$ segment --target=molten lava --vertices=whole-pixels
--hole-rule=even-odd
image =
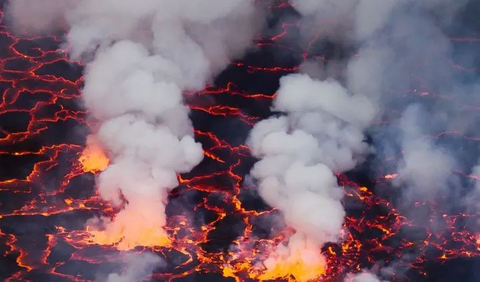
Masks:
[[[134,213],[130,212],[124,219],[114,221],[114,225],[110,224],[108,228],[104,230],[97,230],[87,226],[87,230],[90,234],[87,242],[100,245],[109,245],[114,247],[119,250],[131,250],[138,246],[152,247],[159,246],[167,246],[171,244],[171,241],[163,228],[154,222],[148,222],[148,219]],[[137,232],[132,232],[130,228],[126,228],[126,224],[130,225],[134,224]]]
[[[112,221],[105,219],[90,220],[86,230],[91,234],[88,239],[88,243],[113,246],[119,250],[129,250],[139,246],[145,246],[149,247],[158,246],[167,246],[171,242],[161,224],[155,216],[152,218],[151,214],[141,214],[126,204],[126,208],[117,213]],[[109,164],[109,160],[100,145],[90,136],[87,140],[87,146],[78,161],[82,164],[84,172],[98,173],[106,169]],[[103,225],[108,222],[109,224],[104,228],[98,226]],[[135,228],[130,228],[133,224]],[[156,209],[153,213],[157,213]]]
[[[324,275],[326,270],[326,263],[313,260],[309,260],[307,253],[311,252],[313,250],[300,250],[287,258],[283,258],[268,260],[263,263],[266,265],[266,270],[256,278],[263,280],[288,279],[294,277],[293,281],[302,282],[314,281]]]
[[[82,165],[85,172],[89,172],[94,173],[102,171],[107,168],[109,164],[109,160],[105,153],[99,144],[91,137],[87,139],[87,146],[84,150],[79,160]]]
[[[300,50],[283,39],[298,28],[294,18],[287,20],[276,33],[256,39],[261,58],[232,63],[229,69],[214,86],[207,87],[204,91],[187,95],[197,138],[204,146],[206,159],[196,170],[180,177],[180,187],[172,191],[166,211],[151,207],[155,211],[148,214],[138,213],[134,203],[124,202],[121,211],[102,200],[95,189],[94,178],[108,166],[110,160],[99,144],[91,140],[80,140],[77,129],[89,131],[85,110],[80,107],[81,67],[56,49],[63,42],[58,38],[17,38],[11,35],[2,23],[0,14],[0,92],[0,159],[4,165],[0,173],[0,280],[8,282],[39,281],[96,281],[98,273],[121,261],[120,251],[139,247],[137,253],[149,249],[170,263],[167,268],[155,271],[152,277],[156,281],[233,281],[258,281],[262,280],[279,281],[339,281],[349,272],[357,273],[370,268],[378,261],[407,270],[414,279],[405,279],[399,275],[395,281],[427,281],[432,269],[445,269],[447,264],[480,257],[480,235],[468,228],[470,223],[478,221],[479,213],[454,211],[433,202],[417,202],[409,214],[421,214],[444,228],[438,230],[427,227],[399,211],[388,196],[376,194],[375,186],[388,187],[396,176],[382,167],[378,168],[379,178],[359,183],[350,176],[339,175],[339,183],[345,190],[345,206],[355,207],[347,213],[344,225],[345,233],[340,243],[325,246],[320,250],[323,260],[317,260],[316,248],[299,249],[284,256],[277,248],[289,243],[283,226],[278,226],[279,214],[259,200],[256,192],[242,182],[253,164],[247,147],[241,143],[253,124],[264,117],[274,95],[279,77],[297,70],[297,66],[290,63],[278,64],[277,58],[265,62],[272,52],[285,52],[300,60],[325,60],[322,51]],[[284,1],[272,1],[272,10],[279,11],[290,7]],[[480,140],[458,135],[453,131],[442,134],[475,143]],[[450,97],[431,97],[427,95],[417,99],[445,99],[450,102]],[[104,223],[114,219],[116,223],[105,230]],[[403,237],[405,230],[416,236]],[[167,219],[155,216],[167,213]],[[480,41],[464,41],[470,45]]]

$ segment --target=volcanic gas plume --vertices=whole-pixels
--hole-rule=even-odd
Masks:
[[[469,0],[385,1],[233,0],[170,1],[16,0],[1,1],[0,60],[1,115],[0,126],[0,234],[1,248],[0,277],[2,281],[332,281],[356,282],[397,281],[477,281],[480,252],[478,169],[478,88],[480,22],[474,17],[480,6]]]
[[[70,5],[51,17],[63,18],[69,29],[67,35],[70,55],[73,59],[92,57],[86,63],[82,97],[85,106],[96,125],[92,138],[97,140],[86,149],[84,159],[99,158],[90,154],[102,154],[98,151],[101,147],[108,155],[110,163],[98,177],[99,195],[120,210],[112,221],[108,218],[92,219],[88,224],[94,242],[101,244],[117,244],[119,249],[130,249],[136,246],[168,245],[168,239],[162,227],[166,224],[165,213],[168,191],[178,186],[177,173],[186,173],[201,162],[203,154],[200,144],[195,142],[187,108],[182,104],[182,92],[202,89],[212,73],[227,62],[232,53],[241,52],[243,43],[239,42],[232,48],[224,43],[233,31],[231,21],[238,20],[248,21],[254,13],[253,2],[245,1],[222,2],[216,1],[202,1],[189,5],[154,1],[130,2],[109,2],[81,1]],[[29,1],[15,1],[10,4],[11,18],[20,17],[25,10],[30,10],[34,18],[39,16],[33,13],[40,7],[30,7]],[[194,41],[204,30],[211,40],[204,44]],[[15,28],[28,32],[28,26],[20,20],[13,20]],[[229,16],[233,11],[242,13],[241,18],[236,15]],[[57,6],[56,0],[43,4]],[[208,31],[201,27],[211,25]]]

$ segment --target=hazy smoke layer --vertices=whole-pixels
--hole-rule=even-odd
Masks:
[[[468,175],[478,160],[478,146],[462,136],[477,136],[480,131],[477,114],[472,110],[468,110],[469,105],[478,105],[478,79],[469,69],[478,63],[478,48],[463,44],[461,49],[452,39],[459,37],[473,37],[478,36],[476,17],[467,16],[467,11],[479,9],[477,1],[459,1],[437,0],[417,2],[404,0],[381,2],[389,7],[382,10],[384,19],[363,35],[357,30],[355,38],[360,46],[357,59],[351,61],[347,69],[349,89],[356,93],[363,93],[378,100],[382,110],[382,125],[372,127],[370,131],[376,151],[376,160],[373,164],[375,170],[382,166],[384,172],[396,173],[397,177],[392,183],[397,195],[396,204],[410,219],[420,221],[426,226],[442,227],[440,223],[424,214],[414,211],[410,208],[418,201],[435,201],[444,213],[449,209],[457,209],[469,201],[464,201],[464,195],[470,195],[471,185],[461,180],[457,171],[462,171]],[[362,26],[370,21],[367,16],[357,17],[357,25]],[[385,159],[394,160],[386,163]]]
[[[465,112],[459,117],[459,105],[475,104],[479,98],[471,92],[478,89],[477,83],[453,64],[454,60],[472,64],[475,53],[470,50],[457,51],[448,35],[461,30],[464,36],[470,32],[467,23],[463,23],[459,17],[468,1],[431,0],[427,1],[399,0],[375,0],[323,1],[291,0],[294,7],[303,17],[302,42],[307,42],[318,35],[323,19],[333,19],[328,28],[328,38],[340,45],[357,46],[356,54],[345,61],[329,61],[327,68],[307,61],[302,70],[320,79],[314,80],[305,75],[290,75],[283,78],[272,109],[284,113],[283,117],[272,117],[257,124],[252,131],[249,141],[254,156],[260,159],[250,173],[258,180],[260,193],[267,203],[283,212],[286,223],[297,231],[286,249],[282,245],[266,264],[267,268],[276,266],[271,261],[278,257],[288,260],[301,249],[308,250],[302,258],[303,262],[323,263],[318,250],[326,241],[333,241],[338,237],[345,213],[340,203],[341,193],[334,174],[344,172],[356,166],[367,152],[375,153],[375,171],[380,165],[398,176],[393,183],[400,193],[399,204],[405,205],[437,195],[461,194],[462,187],[458,178],[453,173],[454,169],[463,169],[468,173],[479,159],[465,153],[466,148],[443,139],[434,138],[439,132],[456,130],[456,134],[472,135],[479,130],[474,113]],[[363,142],[366,129],[373,139],[372,150]],[[387,166],[384,162],[386,158],[396,160]],[[332,76],[340,71],[335,77],[339,82],[334,81]]]
[[[95,233],[97,242],[114,243],[121,238],[119,247],[128,248],[138,245],[164,244],[165,208],[169,191],[178,185],[177,173],[188,172],[203,160],[202,146],[195,142],[187,107],[183,105],[182,91],[201,90],[214,75],[228,64],[233,57],[241,55],[259,26],[254,0],[202,0],[198,1],[182,0],[173,1],[165,0],[114,0],[40,1],[14,0],[8,6],[9,18],[18,32],[43,33],[66,27],[69,52],[73,59],[81,58],[87,62],[85,70],[85,86],[82,92],[85,105],[99,126],[95,137],[109,154],[111,165],[99,176],[98,187],[101,197],[122,208],[113,221],[95,219],[90,222],[103,230]],[[133,270],[127,271],[126,278],[112,276],[110,281],[131,281],[131,273],[135,274],[138,265],[151,264],[152,259],[135,262]]]

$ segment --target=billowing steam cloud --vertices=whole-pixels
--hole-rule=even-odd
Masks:
[[[460,29],[469,31],[456,17],[470,1],[433,0],[429,1],[396,0],[380,1],[359,0],[343,1],[316,1],[292,0],[292,4],[303,17],[302,35],[308,37],[318,32],[314,26],[320,19],[333,19],[338,26],[329,26],[328,37],[336,43],[357,47],[357,53],[345,62],[329,62],[337,72],[339,65],[344,67],[340,77],[332,78],[334,71],[307,62],[302,70],[320,79],[316,80],[306,75],[296,74],[283,77],[272,109],[283,113],[282,117],[272,117],[257,124],[252,131],[249,141],[254,156],[259,159],[250,174],[258,180],[260,194],[267,203],[283,212],[286,223],[297,231],[286,247],[281,245],[265,264],[270,269],[293,259],[312,264],[324,263],[318,251],[324,243],[336,240],[340,233],[345,212],[340,202],[341,192],[336,182],[335,174],[350,170],[362,161],[366,153],[376,153],[376,167],[385,165],[384,158],[397,159],[389,168],[399,176],[392,184],[401,191],[400,204],[405,205],[430,197],[437,193],[441,195],[452,194],[452,189],[462,190],[460,183],[453,173],[456,168],[470,170],[477,160],[465,155],[464,149],[433,137],[443,130],[458,130],[457,134],[478,132],[475,115],[468,113],[461,117],[454,113],[459,111],[458,104],[440,99],[442,95],[455,96],[455,100],[465,104],[477,102],[476,95],[469,92],[478,88],[455,69],[452,60],[459,59],[468,63],[473,54],[469,49],[458,57],[447,33]],[[373,138],[373,146],[368,146],[364,141],[366,132]]]
[[[229,63],[232,58],[241,55],[250,42],[259,25],[256,5],[253,0],[204,0],[198,1],[182,0],[178,1],[160,0],[109,0],[105,1],[89,0],[56,0],[40,1],[17,0],[11,2],[8,9],[14,28],[21,32],[45,33],[54,29],[67,28],[68,47],[72,58],[86,60],[85,85],[82,92],[85,105],[98,124],[94,137],[108,153],[111,164],[98,178],[98,189],[101,197],[121,209],[112,222],[108,219],[94,220],[88,224],[102,229],[94,231],[96,243],[118,243],[119,248],[128,248],[138,245],[155,245],[169,243],[162,227],[166,224],[165,211],[168,192],[178,185],[177,173],[188,172],[203,160],[202,146],[195,142],[187,108],[183,103],[182,91],[201,90],[212,77]]]
[[[281,245],[264,264],[271,269],[286,261],[301,262],[305,265],[324,266],[325,262],[319,251],[323,243],[338,241],[345,213],[341,203],[343,192],[337,183],[336,174],[348,171],[364,161],[366,155],[374,151],[378,160],[389,158],[398,159],[389,168],[399,175],[393,184],[402,194],[402,203],[408,203],[436,193],[450,193],[461,184],[452,172],[456,166],[469,172],[478,161],[478,155],[455,144],[428,136],[443,130],[454,130],[467,135],[479,131],[475,114],[466,112],[456,115],[458,104],[428,97],[454,95],[456,101],[466,104],[477,102],[478,85],[459,76],[452,64],[454,58],[469,63],[472,53],[467,50],[457,53],[446,32],[469,28],[456,20],[458,13],[473,0],[292,0],[295,9],[305,18],[302,33],[306,38],[317,32],[315,23],[322,18],[333,19],[338,25],[330,28],[330,36],[336,43],[357,46],[358,52],[346,62],[329,62],[344,68],[340,78],[332,78],[333,71],[323,71],[320,80],[306,74],[294,74],[283,78],[272,108],[284,114],[259,122],[252,131],[248,143],[255,157],[259,158],[251,173],[258,181],[260,193],[267,203],[283,212],[286,222],[297,231],[286,246]],[[100,241],[117,240],[114,234],[121,234],[123,247],[155,242],[164,237],[166,193],[177,185],[176,174],[191,170],[203,159],[202,147],[194,141],[187,108],[183,104],[182,92],[199,90],[234,57],[241,55],[259,25],[254,0],[137,0],[47,0],[41,1],[13,0],[9,6],[9,17],[18,31],[42,33],[54,29],[68,29],[68,45],[72,58],[86,60],[84,103],[97,123],[95,138],[109,154],[111,165],[100,175],[98,183],[100,195],[122,210],[113,221],[101,219],[102,231],[95,234]],[[362,274],[353,281],[376,281],[370,274]],[[373,145],[369,146],[365,141],[367,132],[373,138]],[[387,125],[373,126],[381,118]],[[307,62],[310,75],[315,64]]]
[[[283,211],[286,223],[298,232],[291,238],[288,247],[279,246],[276,255],[265,262],[267,268],[274,268],[286,261],[300,260],[302,264],[314,266],[323,265],[324,261],[318,250],[325,242],[336,242],[342,228],[345,212],[341,203],[343,192],[338,186],[335,173],[344,172],[353,168],[368,151],[368,146],[364,141],[363,130],[370,124],[376,113],[376,107],[364,95],[352,95],[335,80],[317,81],[304,74],[294,74],[282,78],[272,110],[284,112],[285,116],[269,118],[256,124],[251,133],[249,144],[254,156],[261,159],[254,167],[251,173],[259,182],[259,192],[268,204]],[[306,280],[315,278],[318,273],[312,273],[312,277],[306,277]],[[358,112],[357,107],[363,109]]]

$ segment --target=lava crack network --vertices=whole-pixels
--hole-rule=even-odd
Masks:
[[[178,176],[178,187],[169,192],[164,233],[144,232],[133,243],[123,240],[127,237],[122,227],[107,235],[84,226],[94,218],[114,218],[123,207],[104,201],[95,188],[95,177],[109,166],[112,160],[95,138],[85,138],[98,125],[88,118],[89,114],[81,105],[80,89],[84,87],[83,66],[59,50],[63,40],[56,37],[23,37],[13,35],[3,23],[0,27],[0,103],[0,253],[0,277],[2,281],[96,281],[122,269],[129,260],[128,254],[135,256],[148,253],[162,258],[162,263],[155,265],[150,273],[140,271],[141,279],[163,281],[339,281],[355,273],[378,270],[394,281],[444,281],[438,277],[461,274],[465,265],[476,268],[480,254],[480,237],[474,231],[479,214],[471,210],[453,211],[432,201],[417,201],[409,207],[414,211],[406,214],[394,204],[391,196],[376,192],[375,187],[390,187],[399,176],[387,168],[394,159],[386,159],[375,167],[375,177],[367,177],[365,171],[335,175],[344,194],[342,201],[346,214],[337,243],[325,243],[320,251],[325,261],[314,265],[305,264],[301,257],[305,249],[270,268],[265,264],[278,245],[285,245],[296,231],[283,223],[281,210],[270,207],[261,199],[248,176],[254,162],[245,141],[252,127],[267,116],[281,77],[297,72],[305,62],[327,63],[337,55],[325,41],[329,23],[302,48],[292,42],[292,37],[301,33],[298,14],[291,14],[292,6],[285,1],[270,1],[268,11],[283,21],[254,40],[256,47],[241,60],[234,61],[210,84],[201,91],[185,92],[185,100],[191,112],[195,138],[204,148],[204,161],[190,172]],[[404,98],[411,94],[417,99],[434,99],[442,104],[455,98],[409,88],[409,93],[394,93]],[[431,140],[449,136],[465,142],[476,143],[480,138],[463,135],[453,129],[437,134]],[[420,213],[443,228],[426,227],[413,215]],[[479,45],[480,40],[469,38],[452,38],[455,44]],[[455,173],[465,182],[476,177],[458,169]],[[459,72],[479,72],[453,63],[449,66]],[[458,100],[457,109],[479,110]],[[140,218],[133,216],[127,220],[136,221]],[[6,16],[1,11],[0,22]]]

